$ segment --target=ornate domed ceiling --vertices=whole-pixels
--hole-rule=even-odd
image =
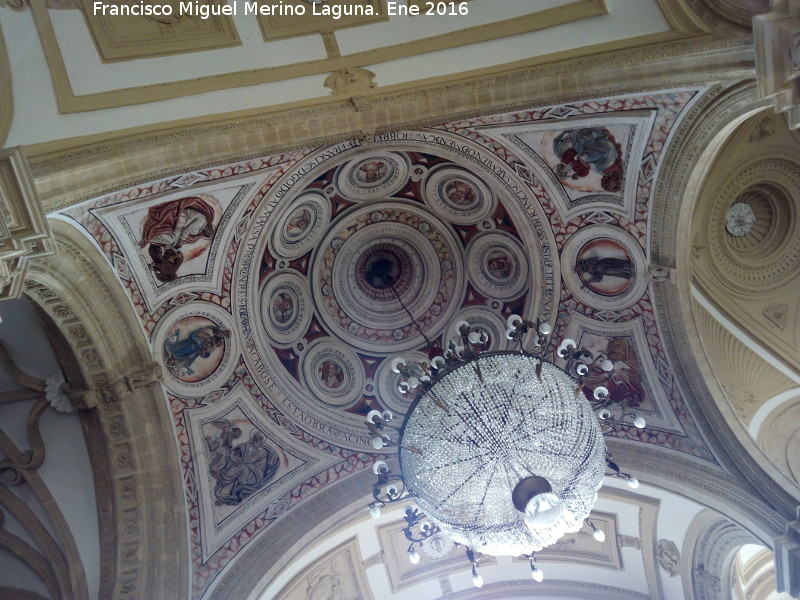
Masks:
[[[565,336],[612,360],[614,371],[590,373],[587,389],[601,385],[646,416],[648,428],[619,427],[616,438],[673,449],[699,460],[715,462],[689,415],[665,351],[651,296],[654,285],[668,285],[666,270],[649,262],[649,234],[652,189],[671,131],[705,90],[687,89],[532,109],[382,135],[368,142],[350,141],[204,169],[130,188],[63,211],[62,216],[85,230],[104,252],[127,291],[163,369],[181,462],[190,523],[194,595],[202,598],[216,583],[221,572],[255,537],[324,488],[367,467],[375,460],[362,417],[372,408],[388,408],[402,416],[412,400],[400,391],[388,364],[393,355],[423,352],[428,340],[446,346],[456,321],[464,319],[487,333],[495,350],[505,347],[505,319],[514,312],[541,317],[555,325],[554,346]]]

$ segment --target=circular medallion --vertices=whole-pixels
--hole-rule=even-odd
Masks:
[[[444,166],[431,171],[424,184],[425,200],[438,215],[450,221],[460,224],[473,224],[489,216],[494,212],[496,205],[495,198],[488,186],[479,178],[465,169],[453,166]]]
[[[567,240],[562,253],[562,273],[567,287],[581,301],[598,308],[614,310],[627,307],[639,300],[647,285],[644,254],[635,239],[625,231],[615,227],[604,225],[594,225],[582,229]]]
[[[487,233],[475,237],[467,246],[467,260],[470,279],[479,291],[491,298],[508,299],[519,295],[528,285],[529,266],[521,245],[517,240],[505,233]]]
[[[740,237],[746,235],[752,228],[756,221],[756,217],[752,207],[748,204],[744,202],[736,202],[727,210],[725,218],[725,226],[729,234],[735,237]]]
[[[271,277],[266,281],[261,293],[261,315],[262,325],[272,340],[279,344],[290,345],[303,336],[307,329],[313,312],[306,281],[298,274],[293,272],[284,272]]]
[[[338,407],[350,405],[360,398],[364,388],[363,368],[354,352],[344,345],[328,339],[323,339],[314,344],[303,356],[302,365],[302,371],[305,384],[311,393],[318,399],[328,405]]]
[[[353,200],[365,200],[382,198],[393,195],[404,187],[409,178],[410,163],[404,154],[393,152],[382,152],[366,157],[349,161],[340,167],[337,171],[335,177],[336,186],[343,197]]]
[[[463,286],[461,259],[457,241],[448,228],[420,207],[398,202],[380,204],[380,211],[373,206],[361,207],[341,218],[329,232],[316,256],[312,269],[314,298],[321,318],[337,336],[361,349],[382,353],[389,353],[419,345],[424,339],[409,317],[409,311],[428,336],[434,336],[444,325],[447,317],[460,302]]]
[[[280,220],[273,234],[273,244],[277,253],[287,258],[295,258],[307,253],[316,245],[328,224],[331,212],[330,201],[319,191],[312,190],[304,193],[293,201],[285,214]]]
[[[189,309],[161,321],[154,334],[155,347],[160,349],[161,358],[168,387],[177,391],[200,395],[220,385],[229,375],[234,365],[234,341],[231,334],[230,316],[218,306],[207,303],[189,305]]]

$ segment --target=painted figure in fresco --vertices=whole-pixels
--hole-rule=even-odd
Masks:
[[[292,297],[285,293],[280,292],[273,298],[272,305],[272,311],[275,322],[282,324],[289,322],[293,316],[294,308],[294,303]]]
[[[608,192],[617,192],[621,190],[623,178],[622,161],[622,153],[619,145],[611,133],[605,127],[595,127],[567,130],[561,133],[554,139],[553,149],[560,162],[556,167],[556,174],[563,179],[569,178],[578,179],[587,176],[592,168],[601,175],[601,187]]]
[[[592,370],[585,380],[587,390],[593,390],[600,385],[607,388],[612,399],[617,402],[627,401],[627,405],[632,408],[641,405],[646,395],[640,381],[640,368],[636,359],[634,350],[628,338],[621,337],[609,339],[606,351],[607,358],[612,362],[613,368],[608,374],[598,367]]]
[[[594,257],[589,257],[576,260],[575,269],[578,275],[583,279],[590,282],[600,282],[606,276],[630,279],[633,277],[633,266],[631,261],[625,258],[607,257],[602,258]]]
[[[193,374],[192,363],[200,357],[208,358],[215,349],[224,345],[226,339],[230,336],[230,332],[219,327],[207,325],[196,328],[190,332],[186,339],[180,340],[180,328],[176,329],[172,337],[164,342],[167,368],[178,378],[183,374]]]
[[[490,273],[497,279],[506,279],[511,276],[513,269],[513,265],[508,255],[504,253],[498,253],[491,256],[487,261],[487,267]]]
[[[232,422],[226,419],[221,419],[210,423],[221,431],[217,436],[205,436],[204,440],[209,450],[211,457],[209,464],[209,473],[216,479],[222,466],[226,463],[230,456],[233,449],[233,441],[239,438],[242,432],[240,428],[235,426]]]
[[[336,362],[332,361],[323,361],[323,362],[319,369],[319,377],[322,384],[331,389],[337,389],[342,383],[344,378],[342,370]]]
[[[203,239],[212,239],[215,233],[215,228],[213,224],[214,210],[206,201],[198,197],[187,197],[174,200],[149,208],[142,226],[142,236],[140,242],[142,248],[149,245],[148,252],[153,262],[151,266],[156,277],[161,281],[168,282],[177,278],[177,271],[185,259],[180,247]]]
[[[457,179],[448,183],[445,188],[445,193],[450,201],[458,205],[469,205],[475,201],[475,194],[473,189],[469,184]]]
[[[277,453],[272,448],[265,444],[265,436],[260,430],[252,429],[249,441],[233,446],[227,454],[225,461],[216,471],[216,475],[212,474],[216,479],[215,494],[217,505],[237,505],[263,487],[276,473],[280,465],[280,459]]]
[[[363,164],[359,167],[359,171],[363,173],[363,178],[366,183],[374,183],[386,175],[386,164],[382,161],[370,161]]]
[[[311,214],[308,209],[303,208],[299,213],[292,215],[286,226],[286,233],[291,237],[296,237],[304,233],[310,224]]]

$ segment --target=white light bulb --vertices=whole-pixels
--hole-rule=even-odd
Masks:
[[[382,437],[378,436],[371,438],[371,444],[373,448],[377,450],[381,449],[384,445]]]
[[[633,489],[637,489],[639,486],[639,482],[637,478],[633,477],[631,477],[628,481],[628,486]]]
[[[603,401],[608,397],[609,393],[607,388],[603,386],[597,386],[594,391],[594,396],[596,400]],[[603,417],[606,418],[608,417]]]
[[[532,579],[537,582],[542,582],[544,577],[543,576],[543,571],[535,567],[532,571],[531,576],[532,574]]]
[[[633,423],[636,428],[641,429],[645,427],[646,426],[646,422],[644,418],[640,416],[638,416],[634,419]]]
[[[587,365],[581,363],[581,364],[577,365],[576,370],[577,374],[581,376],[585,376],[588,372],[589,370]]]
[[[413,389],[416,388],[419,384],[419,379],[413,376],[408,379],[408,384],[409,388]]]
[[[373,466],[373,470],[374,474],[379,475],[383,469],[387,469],[388,471],[388,466],[386,462],[382,461],[376,461]]]
[[[613,370],[613,364],[610,360],[606,359],[602,361],[600,366],[602,370],[607,372]]]
[[[594,539],[599,542],[604,542],[606,538],[604,531],[600,529],[594,529],[593,534]]]
[[[420,561],[420,556],[418,552],[414,549],[413,549],[408,552],[408,556],[411,563],[414,564],[418,564]]]
[[[603,420],[610,418],[611,414],[609,410],[605,409],[603,409],[598,412],[598,417]]]
[[[400,373],[400,369],[399,368],[400,366],[404,366],[407,362],[402,358],[397,358],[393,359],[391,363],[391,367],[392,371],[396,373]]]
[[[480,588],[483,586],[484,582],[483,577],[478,573],[474,574],[472,580],[473,584],[476,588]]]
[[[477,344],[479,342],[481,337],[479,333],[474,331],[469,333],[468,338],[469,342],[473,344]]]
[[[551,333],[552,329],[548,322],[541,322],[538,329],[540,333],[544,336],[548,335]]]
[[[380,507],[381,506],[375,505],[371,507],[370,508],[370,516],[374,519],[378,519],[381,515],[381,511]]]
[[[384,421],[389,422],[393,419],[393,415],[394,416],[392,412],[388,410],[386,410],[382,413],[382,417]]]
[[[505,334],[507,339],[512,340],[515,338],[515,329],[511,328],[507,329]]]
[[[516,324],[522,321],[522,319],[519,315],[515,314],[513,314],[507,318],[507,326],[512,329],[515,328]]]
[[[457,322],[454,327],[455,332],[457,336],[460,336],[462,327],[466,327],[469,328],[469,325],[470,326],[468,322],[463,320]]]

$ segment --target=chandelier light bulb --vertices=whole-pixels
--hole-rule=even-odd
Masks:
[[[646,425],[646,422],[644,418],[640,416],[636,416],[636,417],[633,422],[634,426],[639,429],[643,429]]]
[[[444,366],[446,362],[444,358],[441,356],[435,356],[431,361],[431,367],[435,369],[438,369]]]
[[[483,577],[479,574],[478,573],[474,573],[472,579],[472,580],[474,587],[479,588],[483,587],[484,582]]]
[[[408,380],[408,384],[409,388],[413,389],[417,387],[419,384],[419,379],[415,377],[410,377]]]
[[[505,335],[507,339],[512,340],[514,339],[516,334],[516,330],[512,328],[508,328],[510,329],[507,329]]]
[[[562,504],[558,496],[552,493],[542,493],[533,497],[528,503],[525,510],[525,519],[529,526],[537,528],[549,525],[556,521],[561,514],[562,508]]]
[[[414,564],[418,564],[420,561],[420,554],[416,551],[417,550],[412,548],[408,553],[408,557],[411,563]]]
[[[403,393],[407,392],[410,388],[409,384],[405,382],[401,382],[398,386],[398,390],[402,393]]]
[[[598,416],[601,420],[605,420],[611,417],[611,413],[610,411],[606,409],[603,409],[598,412]]]
[[[533,567],[532,570],[531,575],[533,580],[538,583],[543,581],[544,575],[542,570],[541,570],[537,567]]]
[[[389,422],[392,420],[394,416],[392,412],[388,410],[386,410],[382,413],[382,417],[384,421]]]
[[[457,336],[461,336],[461,330],[464,326],[465,327],[469,328],[470,326],[468,322],[463,320],[457,322],[454,327],[455,332]]]
[[[387,470],[388,470],[388,466],[386,462],[382,461],[379,461],[375,462],[372,469],[374,474],[379,475],[380,475],[382,471]]]
[[[552,327],[547,322],[543,322],[539,325],[538,330],[541,335],[545,336],[549,335],[552,331]]]
[[[473,344],[477,344],[480,341],[481,337],[479,333],[474,331],[469,333],[468,338],[469,342]]]
[[[513,330],[516,326],[517,324],[522,322],[522,317],[516,314],[513,314],[507,318],[507,326],[511,329]]]
[[[378,519],[381,515],[381,511],[380,506],[376,505],[374,505],[370,507],[370,516],[374,519]]]
[[[596,527],[593,531],[593,536],[596,541],[601,542],[601,543],[605,541],[606,537],[604,531]]]
[[[595,388],[593,395],[594,395],[595,399],[601,401],[605,400],[608,396],[609,392],[607,388],[603,386],[599,386]],[[602,418],[608,418],[607,416]]]
[[[401,366],[405,366],[406,362],[403,358],[397,358],[393,359],[391,363],[391,367],[392,371],[396,373],[400,373],[400,368]]]
[[[612,371],[614,367],[612,362],[608,359],[606,359],[601,362],[600,366],[603,371],[607,372]]]
[[[589,370],[587,365],[586,365],[582,363],[577,365],[576,370],[576,371],[579,376],[583,376],[587,375]]]
[[[637,489],[639,487],[639,483],[638,479],[634,477],[630,477],[627,482],[629,487],[633,489]]]
[[[371,439],[371,444],[374,449],[379,450],[383,448],[384,444],[383,438],[379,436],[376,436]]]

